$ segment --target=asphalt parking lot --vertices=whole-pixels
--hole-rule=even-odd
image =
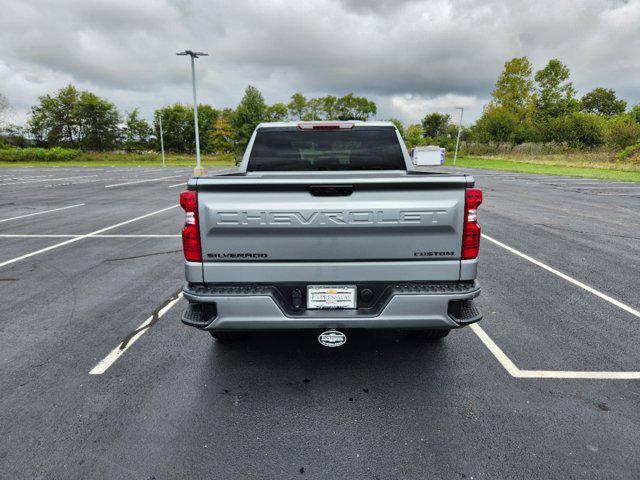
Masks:
[[[176,297],[184,281],[179,231],[184,217],[176,201],[190,168],[81,167],[75,168],[0,169],[0,284],[3,305],[0,314],[0,478],[221,478],[476,479],[547,478],[634,479],[640,477],[640,215],[640,185],[596,180],[497,172],[473,171],[485,199],[479,214],[483,230],[480,275],[483,291],[479,303],[486,318],[476,327],[455,331],[440,343],[424,343],[399,334],[357,333],[340,349],[321,348],[312,335],[255,335],[235,345],[219,345],[209,336],[179,323],[185,300]]]

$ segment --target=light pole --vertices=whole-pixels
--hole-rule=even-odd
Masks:
[[[165,161],[165,157],[163,139],[163,134],[162,119],[161,115],[158,116],[159,122],[160,138],[161,144],[162,162],[164,168],[166,166]]]
[[[176,55],[183,56],[189,55],[191,60],[192,81],[193,91],[194,113],[195,136],[196,154],[196,166],[194,170],[194,176],[202,176],[205,172],[201,165],[199,140],[198,117],[196,90],[195,67],[195,59],[201,56],[208,56],[208,53],[198,52],[194,52],[190,50],[186,50],[178,53]]]
[[[453,162],[454,166],[456,165],[458,149],[459,147],[459,140],[460,142],[462,120],[464,108],[460,107],[456,108],[461,111],[460,112],[460,116],[458,129],[457,136],[456,145],[454,155],[454,160]]]

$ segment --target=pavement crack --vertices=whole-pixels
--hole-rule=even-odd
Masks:
[[[181,250],[174,250],[170,251],[156,252],[152,253],[134,256],[117,258],[109,259],[104,260],[103,263],[110,262],[129,260],[148,257],[152,256],[168,254],[174,253],[181,252]]]
[[[125,337],[119,345],[119,350],[124,350],[133,337],[142,332],[152,327],[159,319],[159,312],[166,306],[173,301],[178,298],[183,289],[180,289],[173,294],[152,312],[151,321],[145,325],[138,328]]]

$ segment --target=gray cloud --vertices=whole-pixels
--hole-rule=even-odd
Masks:
[[[47,0],[0,0],[0,36],[0,92],[4,93],[22,117],[37,97],[72,82],[108,97],[126,111],[139,106],[147,116],[159,105],[190,99],[188,62],[174,53],[189,47],[207,51],[212,55],[198,61],[200,99],[216,106],[234,106],[248,83],[260,88],[269,102],[284,101],[296,90],[308,95],[356,93],[371,96],[379,103],[381,117],[396,115],[408,121],[416,121],[422,108],[454,112],[454,102],[467,106],[470,120],[479,114],[506,59],[527,54],[539,69],[550,58],[558,57],[570,66],[576,87],[583,92],[600,85],[614,88],[632,104],[640,101],[640,66],[635,59],[640,48],[640,0],[621,1],[479,0],[317,0],[313,2],[268,1],[140,0]]]

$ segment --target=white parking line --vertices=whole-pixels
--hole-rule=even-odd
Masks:
[[[628,185],[614,186],[593,186],[569,186],[569,188],[580,190],[605,190],[616,189],[614,190],[621,189],[640,189],[640,185],[632,186]]]
[[[617,371],[563,371],[541,370],[520,370],[495,343],[478,324],[473,324],[469,326],[510,375],[515,378],[538,378],[561,379],[608,379],[631,380],[640,379],[640,371],[631,371],[627,372]]]
[[[171,176],[167,176],[141,180],[127,182],[109,185],[105,186],[105,188],[112,188],[116,187],[136,184],[149,182],[158,181],[174,178],[176,178],[181,176],[183,175],[175,175]]]
[[[633,308],[573,278],[537,260],[505,244],[494,239],[486,234],[482,234],[482,237],[497,245],[534,264],[585,290],[639,318],[640,318],[640,311]]]
[[[84,236],[81,234],[0,234],[0,238],[74,238]]]
[[[173,185],[168,186],[168,188],[173,188],[181,186],[187,185],[187,182],[182,182],[184,183],[180,183]]]
[[[0,186],[11,185],[30,185],[34,183],[64,181],[81,178],[95,177],[99,175],[86,175],[70,177],[55,178],[51,178],[35,180],[24,181],[16,182],[0,183]]]
[[[0,267],[3,267],[33,256],[61,247],[81,240],[85,238],[91,237],[116,228],[169,210],[177,207],[180,205],[176,204],[132,219],[91,232],[53,245],[39,250],[34,251],[29,253],[0,263]]]
[[[0,219],[0,223],[8,221],[13,220],[29,217],[43,214],[48,213],[64,210],[86,205],[83,203],[79,204],[68,206],[54,209],[22,215],[14,217],[2,219]]]
[[[633,380],[640,379],[640,371],[566,371],[544,370],[522,370],[518,368],[478,324],[471,324],[471,329],[512,377],[519,378],[578,379],[602,379]],[[640,318],[640,311],[633,308],[561,272],[485,234],[481,234],[483,238],[540,267],[618,307],[635,316]]]
[[[95,238],[181,238],[180,234],[111,234],[104,235],[98,234],[88,237],[83,234],[0,234],[0,238],[74,238],[78,237]]]
[[[636,194],[628,193],[605,193],[595,192],[591,195],[602,196],[614,196],[623,197],[627,196],[630,197],[634,197],[636,198],[640,196],[640,192]]]
[[[150,316],[135,330],[133,334],[122,342],[115,348],[88,373],[91,375],[101,375],[117,361],[148,329],[152,322],[157,321],[177,303],[182,297],[182,293],[179,293],[176,298],[175,298],[170,301],[156,313]]]
[[[514,377],[517,377],[520,371],[518,368],[509,358],[486,333],[477,323],[469,325],[474,332],[510,375]]]
[[[150,238],[180,238],[183,236],[180,234],[110,234],[105,235],[92,235],[91,238]]]

